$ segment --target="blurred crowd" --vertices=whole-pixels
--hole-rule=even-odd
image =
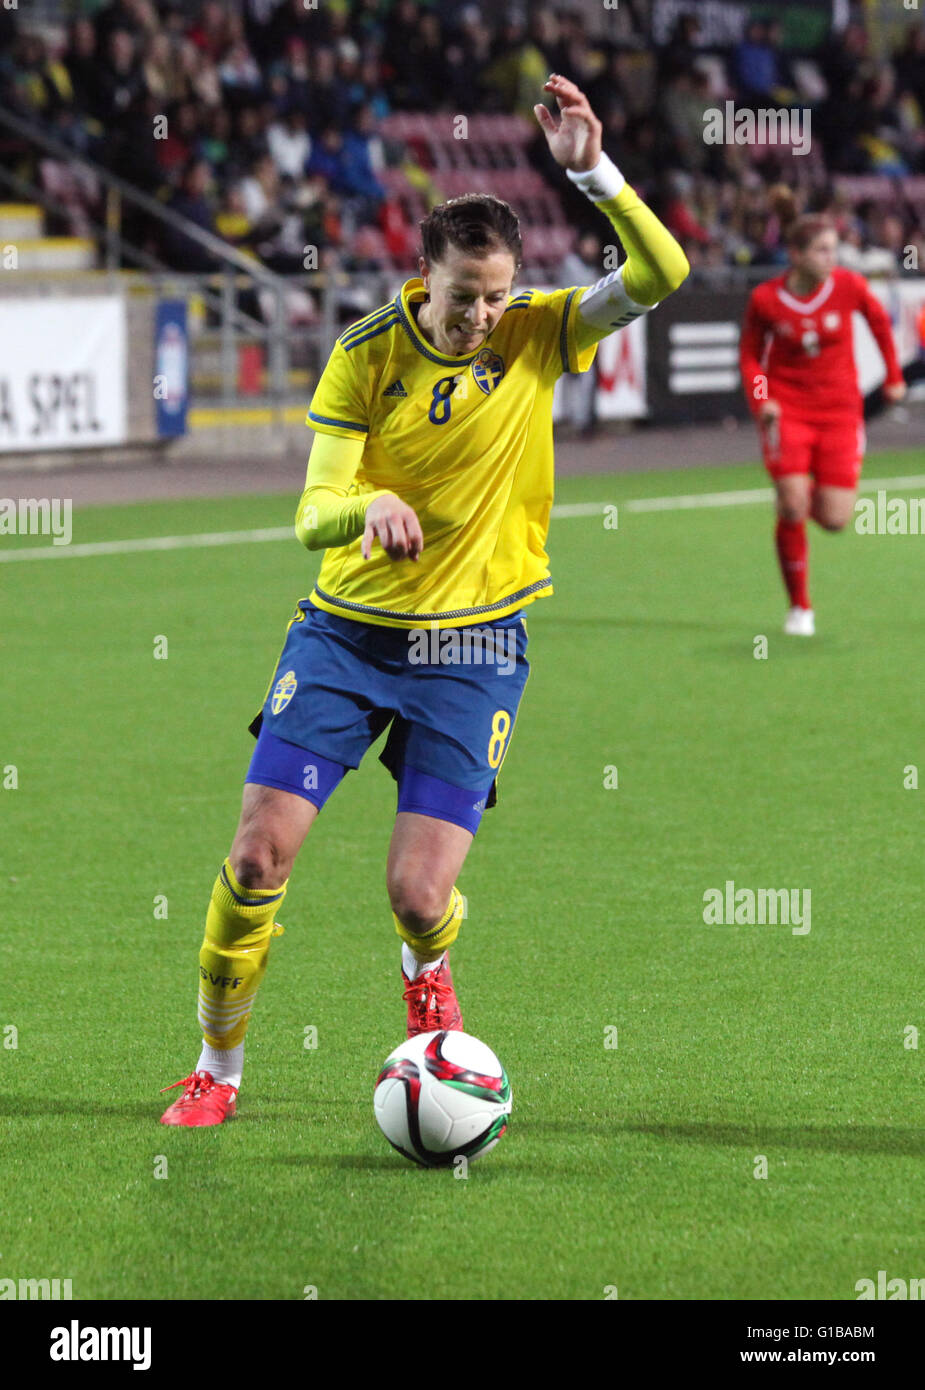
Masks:
[[[873,56],[866,28],[851,22],[811,55],[786,55],[774,20],[751,22],[740,43],[724,51],[706,46],[696,13],[681,15],[665,45],[652,46],[645,0],[629,0],[615,10],[617,39],[602,43],[588,34],[583,12],[536,5],[523,8],[442,0],[322,0],[114,0],[69,23],[58,45],[13,8],[0,10],[0,100],[194,222],[282,273],[305,269],[305,246],[317,246],[321,263],[351,269],[364,263],[363,228],[376,227],[393,266],[413,264],[418,229],[381,176],[410,153],[381,134],[380,121],[394,111],[531,114],[547,74],[561,71],[582,85],[605,126],[604,146],[682,242],[694,267],[780,264],[785,255],[769,191],[781,180],[795,184],[800,207],[830,210],[839,220],[845,261],[871,274],[909,269],[908,246],[924,247],[920,209],[898,191],[888,207],[833,191],[832,176],[884,174],[898,178],[925,173],[925,28],[916,25],[892,57]],[[804,163],[790,154],[703,142],[704,114],[728,96],[740,107],[799,107],[813,111],[813,157]],[[212,255],[180,232],[159,235],[141,218],[126,234],[179,269],[211,270]],[[595,231],[594,215],[553,165],[539,127],[528,157],[559,191],[578,236]]]

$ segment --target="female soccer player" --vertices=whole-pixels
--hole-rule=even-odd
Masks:
[[[315,433],[295,531],[307,548],[325,552],[312,597],[299,602],[261,713],[251,727],[259,737],[246,779],[239,829],[214,886],[200,956],[199,1020],[204,1041],[199,1061],[161,1121],[178,1125],[211,1125],[233,1116],[242,1073],[244,1036],[295,856],[326,799],[379,735],[391,726],[382,759],[398,783],[397,812],[387,862],[387,887],[401,954],[409,1033],[463,1027],[446,953],[459,932],[463,903],[455,884],[483,812],[495,799],[495,780],[507,749],[527,671],[525,606],[553,591],[544,547],[553,495],[552,396],[559,375],[589,370],[598,341],[654,306],[684,280],[689,268],[680,248],[601,151],[601,124],[575,83],[554,74],[544,86],[559,103],[559,121],[542,105],[534,108],[554,158],[613,225],[628,254],[624,264],[589,288],[510,292],[522,259],[518,220],[507,203],[486,195],[467,195],[436,207],[422,223],[421,271],[393,299],[340,334],[313,396],[307,419]]]
[[[777,495],[776,548],[791,606],[783,629],[787,634],[813,636],[816,622],[808,591],[808,547],[806,523],[809,516],[827,531],[840,531],[852,516],[864,451],[863,403],[857,381],[852,334],[852,313],[857,310],[867,319],[887,367],[884,395],[891,402],[899,401],[906,393],[887,314],[861,275],[835,265],[838,235],[829,219],[819,214],[791,218],[787,238],[790,266],[786,272],[758,286],[749,297],[740,345],[740,364],[747,401],[758,423],[765,465],[774,481]]]

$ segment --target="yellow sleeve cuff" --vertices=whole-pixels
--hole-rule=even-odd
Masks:
[[[363,484],[356,476],[364,449],[364,442],[332,435],[317,434],[313,444],[307,468],[305,486],[296,510],[295,531],[298,540],[311,551],[348,544],[360,536],[365,528],[365,512],[373,500],[388,493],[387,489],[374,489]]]

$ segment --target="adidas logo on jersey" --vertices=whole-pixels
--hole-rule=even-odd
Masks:
[[[396,379],[383,393],[383,397],[407,397],[407,393],[400,379]]]

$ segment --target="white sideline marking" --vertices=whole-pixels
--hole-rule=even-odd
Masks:
[[[29,547],[4,553],[0,550],[0,562],[45,558],[81,557],[151,551],[163,551],[247,543],[295,539],[294,525],[289,527],[266,528],[242,531],[165,536],[63,546],[51,546]]]
[[[0,563],[51,558],[74,558],[104,555],[214,547],[226,545],[295,540],[294,526],[237,531],[142,538],[63,546],[33,546],[0,553]],[[763,488],[654,498],[630,499],[615,504],[603,502],[553,505],[552,519],[566,519],[603,515],[606,507],[615,505],[626,512],[658,512],[766,503],[774,498],[773,488]],[[859,492],[914,490],[925,486],[925,474],[901,477],[861,479]]]
[[[629,512],[670,511],[687,509],[720,507],[764,502],[774,499],[774,489],[739,490],[719,493],[709,493],[670,497],[629,500],[615,504],[619,509]],[[585,503],[553,506],[552,518],[566,518],[597,515],[602,515],[606,503]]]

